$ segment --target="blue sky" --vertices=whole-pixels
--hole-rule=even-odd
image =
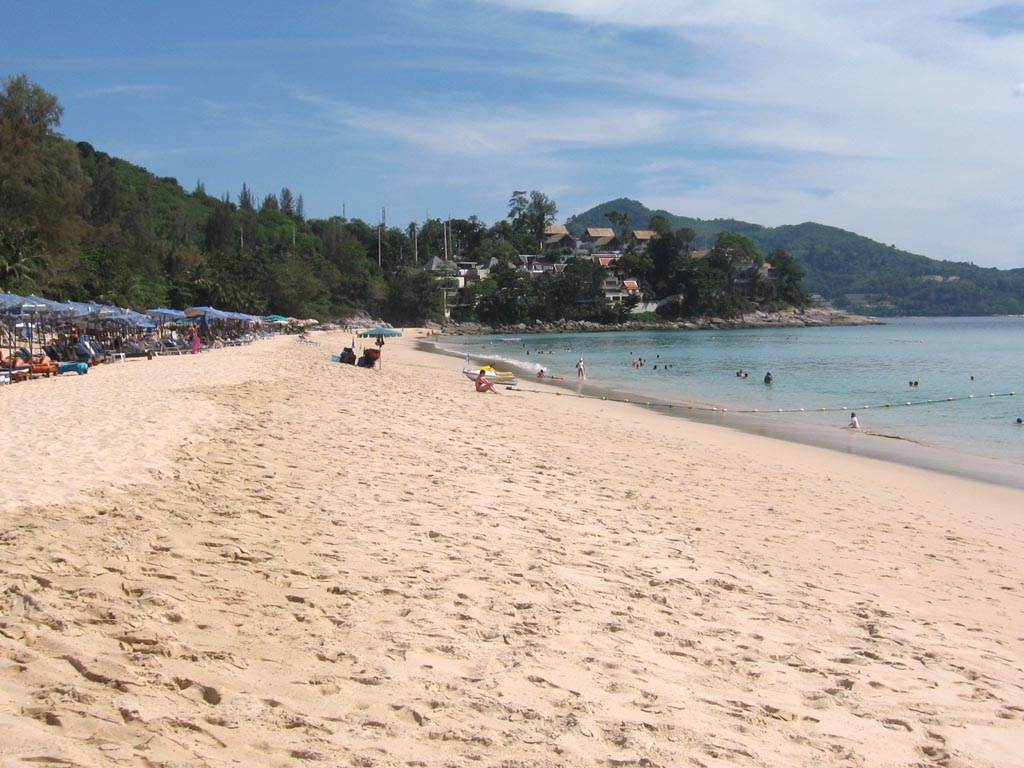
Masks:
[[[201,179],[211,194],[237,196],[243,181],[260,197],[285,186],[303,196],[308,217],[346,214],[376,223],[384,206],[392,226],[435,217],[477,215],[488,224],[504,217],[512,190],[541,190],[558,203],[560,220],[623,195],[678,214],[707,218],[731,217],[771,226],[817,220],[925,255],[1007,268],[1024,264],[1024,4],[941,0],[778,0],[435,0],[327,2],[32,2],[0,0],[0,76],[25,74],[61,99],[64,134],[192,187]]]

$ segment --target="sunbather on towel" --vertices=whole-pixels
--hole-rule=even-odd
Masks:
[[[40,365],[49,364],[53,362],[51,358],[43,352],[35,353],[30,353],[27,349],[21,348],[17,354],[24,362],[35,365]]]
[[[4,358],[0,355],[0,368],[7,369],[17,369],[28,368],[29,364],[16,354],[12,354],[10,358]]]

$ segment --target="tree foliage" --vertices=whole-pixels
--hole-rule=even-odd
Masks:
[[[490,323],[513,323],[573,319],[607,321],[621,319],[636,300],[612,305],[605,298],[606,269],[593,259],[574,259],[533,278],[520,268],[520,254],[541,251],[545,230],[557,216],[557,204],[538,190],[513,192],[507,218],[489,227],[477,218],[414,222],[404,228],[376,226],[339,216],[306,220],[302,195],[287,187],[263,195],[243,181],[238,195],[209,196],[201,180],[187,193],[173,178],[161,178],[82,142],[74,144],[57,133],[63,110],[56,98],[21,75],[4,81],[0,100],[0,289],[35,292],[65,300],[96,300],[128,307],[214,305],[223,309],[329,319],[364,311],[404,325],[440,318],[450,276],[429,274],[421,267],[434,255],[490,267],[490,275],[473,287],[473,303],[456,311]],[[731,312],[746,304],[733,285],[741,265],[760,261],[754,245],[739,233],[720,238],[715,258],[700,262],[692,256],[696,231],[684,227],[672,232],[667,217],[654,217],[648,225],[661,235],[645,254],[631,246],[621,261],[640,281],[649,299],[678,293],[677,310]],[[607,215],[626,240],[636,215],[634,206],[610,208]],[[778,265],[798,288],[800,271],[793,260],[778,257]],[[798,296],[781,285],[769,300]]]

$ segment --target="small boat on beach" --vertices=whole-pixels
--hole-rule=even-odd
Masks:
[[[500,371],[488,365],[481,366],[474,368],[471,364],[469,357],[467,356],[463,372],[466,377],[471,380],[475,380],[479,375],[482,370],[487,380],[495,384],[504,385],[510,385],[515,386],[518,382],[518,378],[514,373],[506,371]]]

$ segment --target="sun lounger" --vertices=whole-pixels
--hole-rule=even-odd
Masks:
[[[47,377],[51,375],[55,375],[59,373],[59,366],[54,363],[29,363],[29,371],[31,375],[41,375]]]

